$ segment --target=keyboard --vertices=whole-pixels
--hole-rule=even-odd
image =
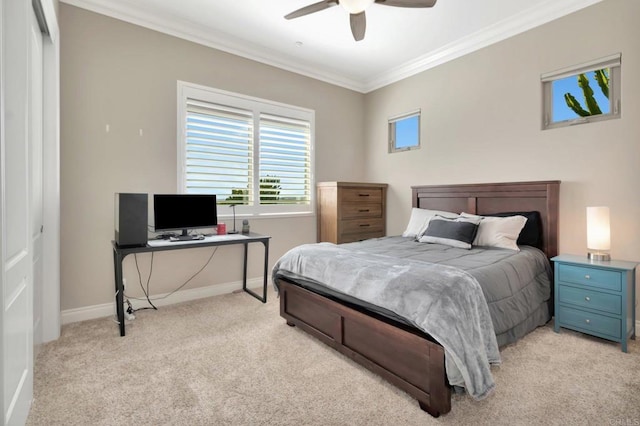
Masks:
[[[148,241],[148,246],[155,247],[168,246],[190,244],[195,244],[211,242],[219,241],[234,240],[240,240],[248,238],[247,236],[240,234],[225,234],[227,235],[222,235],[200,236],[204,238],[199,239],[183,240],[182,241],[178,240],[172,241],[170,238],[169,240],[163,239],[156,239]]]

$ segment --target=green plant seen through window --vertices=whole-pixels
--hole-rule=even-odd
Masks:
[[[583,93],[586,110],[581,104],[572,94],[568,92],[564,94],[564,99],[568,107],[580,117],[584,117],[602,114],[602,110],[597,101],[593,90],[590,85],[589,80],[584,72],[576,76],[578,84]],[[594,71],[594,79],[597,83],[602,93],[606,99],[609,99],[609,78],[608,69],[602,69]]]
[[[272,176],[267,176],[260,179],[260,204],[272,204],[280,199],[280,190],[281,192],[280,178]],[[241,204],[245,205],[249,203],[249,190],[237,188],[231,190],[231,195],[224,199],[217,203],[223,205],[228,204]]]

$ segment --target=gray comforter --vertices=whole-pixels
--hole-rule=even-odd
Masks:
[[[476,248],[465,250],[433,244],[418,243],[409,238],[389,237],[337,246],[325,243],[300,246],[286,253],[276,264],[273,271],[273,280],[277,289],[278,277],[284,277],[316,289],[321,288],[348,301],[359,300],[362,305],[414,326],[431,335],[445,348],[447,373],[450,384],[465,387],[470,395],[477,399],[485,398],[495,387],[489,366],[500,362],[498,343],[504,344],[515,340],[549,319],[547,304],[550,295],[549,264],[540,250],[525,247],[519,252],[498,249]]]

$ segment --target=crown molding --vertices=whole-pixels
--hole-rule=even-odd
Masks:
[[[348,76],[299,63],[296,59],[285,57],[276,52],[247,43],[243,43],[231,37],[171,16],[164,16],[113,3],[108,0],[60,0],[61,2],[196,43],[255,61],[362,93],[367,93],[417,74],[559,18],[605,0],[545,0],[536,2],[534,6],[520,13],[403,64],[392,68],[371,79],[362,81]]]
[[[393,68],[376,77],[364,83],[366,93],[370,92],[463,56],[524,32],[604,0],[567,0],[563,1],[551,0],[546,0],[541,2],[537,2],[535,6],[507,19],[503,20],[422,56]]]
[[[247,43],[243,43],[232,37],[198,25],[188,21],[151,13],[126,6],[114,4],[108,0],[60,0],[60,2],[74,6],[139,26],[218,50],[318,80],[359,92],[364,92],[364,86],[361,81],[355,80],[341,74],[319,69],[315,66],[308,66],[290,58],[286,58],[277,52],[273,51]]]

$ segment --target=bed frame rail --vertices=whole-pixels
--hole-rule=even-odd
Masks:
[[[451,389],[447,383],[444,368],[444,350],[441,346],[422,337],[364,314],[311,292],[294,284],[281,280],[279,285],[280,299],[280,313],[290,326],[296,326],[320,340],[406,392],[418,400],[420,407],[435,417],[451,411]]]

